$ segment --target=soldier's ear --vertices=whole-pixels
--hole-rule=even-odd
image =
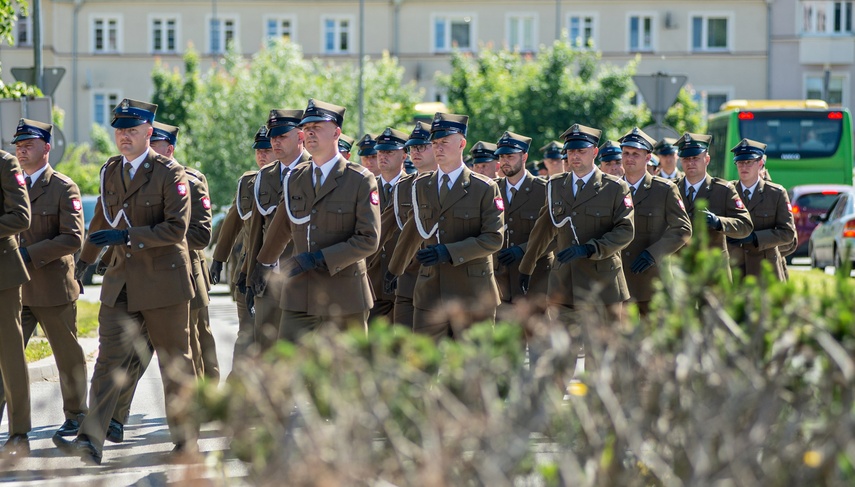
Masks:
[[[336,126],[335,132],[334,135],[337,140],[341,135],[342,131],[340,127]]]
[[[460,148],[463,149],[466,147],[467,141],[465,137],[461,137],[460,142]]]
[[[46,142],[45,145],[45,152],[49,152],[51,148],[51,144]]]

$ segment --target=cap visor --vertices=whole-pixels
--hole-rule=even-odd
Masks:
[[[376,155],[377,153],[376,149],[370,148],[372,149],[366,149],[358,151],[358,155],[361,156],[367,156]]]
[[[494,154],[498,156],[499,155],[504,154],[519,153],[524,151],[520,148],[507,146],[500,146],[502,147],[498,147],[496,151],[494,151]]]
[[[305,117],[300,121],[299,126],[302,126],[309,123],[318,122],[328,122],[337,123],[333,117],[315,116],[308,116],[310,117]]]
[[[403,150],[404,146],[403,145],[391,144],[379,144],[379,143],[374,146],[375,151],[388,151]]]
[[[564,149],[582,149],[592,147],[595,145],[591,142],[586,140],[570,140],[565,142]]]
[[[40,138],[42,138],[37,135],[31,134],[23,134],[16,136],[12,141],[13,144],[18,142],[20,141],[33,139]]]
[[[289,132],[297,128],[297,126],[291,125],[281,125],[283,126],[270,127],[268,131],[268,137],[274,137],[279,136]]]
[[[472,159],[472,163],[475,164],[481,164],[493,162],[497,162],[499,160],[498,159],[487,157],[476,157]]]
[[[415,138],[413,139],[409,139],[404,145],[404,147],[409,147],[417,145],[430,145],[430,140],[426,139],[419,139]]]
[[[762,156],[755,153],[747,153],[743,154],[739,154],[735,155],[733,159],[734,161],[738,161],[753,160],[760,159]]]
[[[431,140],[435,140],[449,136],[455,134],[460,133],[459,131],[453,130],[437,130],[439,131],[431,132],[430,139]]]
[[[138,126],[147,122],[137,118],[117,117],[111,122],[111,126],[115,128],[129,128]]]
[[[269,141],[265,141],[263,142],[255,142],[252,147],[254,149],[271,149],[272,147]]]
[[[674,154],[677,152],[676,148],[672,147],[666,148],[661,149],[655,152],[653,152],[657,155],[669,155]]]
[[[708,149],[699,147],[693,147],[691,148],[687,148],[679,151],[679,157],[691,157],[696,156],[703,153]]]
[[[645,145],[639,142],[631,141],[626,141],[628,142],[623,142],[619,145],[622,147],[630,147],[639,149],[644,150],[649,152],[652,151],[652,147],[648,146]]]

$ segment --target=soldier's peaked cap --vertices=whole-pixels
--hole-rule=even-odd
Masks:
[[[500,138],[497,144],[497,148],[495,152],[496,156],[503,154],[516,153],[528,153],[532,138],[506,131]]]
[[[403,149],[408,138],[407,134],[401,131],[388,127],[381,134],[376,137],[376,145],[374,146],[375,150],[380,151],[402,150]]]
[[[437,112],[435,115],[431,125],[431,140],[435,140],[457,133],[459,133],[465,137],[467,132],[469,117],[465,115],[449,114]]]
[[[174,126],[158,122],[153,122],[153,132],[150,141],[152,142],[160,140],[166,141],[171,145],[176,145],[178,132],[179,132],[179,127]]]
[[[710,135],[689,133],[687,132],[683,134],[678,141],[678,153],[679,157],[691,157],[696,156],[707,151],[712,140],[712,136]]]
[[[564,141],[564,149],[582,149],[595,146],[599,143],[599,139],[602,134],[601,130],[589,127],[579,124],[574,124],[563,133],[561,137]]]
[[[351,152],[353,144],[356,141],[351,137],[345,134],[341,134],[338,141],[339,152]]]
[[[618,140],[620,143],[621,147],[632,147],[651,152],[656,142],[656,140],[649,136],[642,130],[637,127],[636,126]]]
[[[267,124],[268,132],[268,137],[276,137],[285,134],[298,127],[303,116],[303,111],[291,109],[272,109],[269,113]]]
[[[497,144],[495,144],[483,141],[478,141],[470,150],[469,154],[472,159],[472,164],[495,162],[498,158],[495,153],[497,149]]]
[[[153,123],[158,106],[157,105],[136,100],[125,98],[113,109],[113,117],[111,121],[111,126],[115,128],[131,128],[146,123]]]
[[[323,122],[327,121],[332,122],[341,127],[343,123],[346,108],[344,107],[314,99],[309,99],[306,110],[299,125],[304,125],[308,123],[317,122]]]
[[[730,151],[734,153],[734,162],[738,161],[759,159],[765,155],[766,144],[753,140],[744,138]]]
[[[25,118],[21,118],[17,126],[12,142],[13,144],[25,140],[39,138],[43,139],[45,142],[50,143],[53,125]]]
[[[376,143],[375,136],[369,133],[363,136],[358,142],[357,144],[359,148],[358,155],[361,156],[368,156],[377,154],[375,147]]]
[[[620,143],[608,139],[599,149],[597,159],[602,162],[609,162],[622,160],[622,148]]]
[[[675,154],[677,151],[676,143],[677,145],[677,139],[666,137],[657,142],[654,146],[653,150],[654,154],[661,155],[666,155]]]
[[[269,131],[266,125],[261,125],[257,131],[254,137],[253,149],[270,149],[272,148],[269,136]]]
[[[554,159],[561,159],[564,157],[563,150],[563,144],[557,141],[553,141],[540,148],[543,153],[543,158]]]
[[[426,145],[430,144],[430,126],[424,122],[417,121],[404,147],[409,147],[415,145]]]

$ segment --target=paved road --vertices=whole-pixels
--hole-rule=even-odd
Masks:
[[[51,436],[64,419],[61,408],[59,384],[55,378],[31,384],[33,430],[30,436],[32,452],[31,457],[12,464],[0,464],[0,484],[51,486],[63,485],[112,486],[137,485],[141,486],[184,485],[190,475],[214,480],[214,484],[242,485],[246,471],[244,464],[229,456],[227,439],[223,438],[214,424],[202,427],[199,444],[200,450],[206,453],[206,465],[189,466],[168,464],[168,454],[172,446],[165,420],[162,385],[157,364],[153,361],[140,383],[131,410],[131,417],[125,429],[125,442],[117,445],[106,443],[102,466],[88,466],[75,457],[62,456],[50,441]],[[235,307],[228,295],[212,295],[210,312],[223,379],[231,369],[231,356],[237,330],[237,321]],[[84,298],[97,301],[99,287],[88,288]],[[5,421],[0,426],[0,443],[5,441],[8,427]],[[94,346],[90,345],[89,366],[90,377],[94,363]],[[217,468],[214,458],[220,456],[224,457],[224,469]]]

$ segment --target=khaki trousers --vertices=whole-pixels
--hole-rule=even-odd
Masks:
[[[32,428],[31,423],[31,411],[28,367],[25,359],[23,335],[21,321],[22,304],[21,299],[21,285],[6,289],[0,290],[0,351],[0,371],[4,388],[8,399],[7,407],[9,414],[9,435],[22,434],[28,434]]]
[[[310,315],[305,312],[282,310],[282,317],[279,332],[279,339],[296,343],[303,335],[317,330],[324,326],[334,326],[341,331],[350,328],[359,327],[367,332],[367,323],[368,311],[353,314],[332,316],[324,316]]]

